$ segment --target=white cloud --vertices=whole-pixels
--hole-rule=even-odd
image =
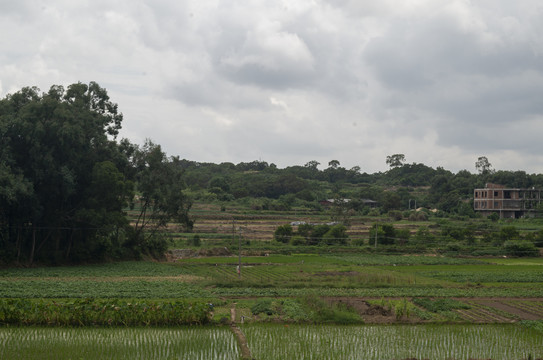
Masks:
[[[140,143],[149,136],[171,154],[199,161],[251,161],[258,158],[284,166],[316,160],[324,164],[334,158],[347,168],[358,165],[366,172],[386,170],[385,157],[393,153],[405,153],[408,161],[455,170],[472,170],[477,156],[487,155],[496,168],[516,168],[534,172],[543,172],[543,156],[537,135],[543,131],[543,107],[539,98],[543,90],[543,8],[537,0],[510,1],[500,0],[416,0],[405,1],[303,0],[294,2],[193,0],[178,2],[167,0],[130,2],[126,0],[85,2],[24,0],[15,2],[0,2],[0,32],[10,35],[0,37],[0,96],[34,84],[45,91],[53,84],[96,81],[106,88],[125,116],[123,134]]]

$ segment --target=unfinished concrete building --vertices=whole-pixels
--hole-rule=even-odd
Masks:
[[[488,183],[485,188],[474,190],[474,210],[481,213],[484,217],[496,213],[502,218],[517,218],[534,215],[536,210],[542,202],[542,191],[534,188],[529,189],[513,188],[507,188],[502,185]]]

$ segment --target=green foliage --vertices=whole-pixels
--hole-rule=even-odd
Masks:
[[[497,222],[500,218],[499,214],[495,212],[491,214],[488,217],[488,219],[494,222]]]
[[[296,246],[303,245],[307,244],[305,243],[307,242],[305,237],[298,235],[294,236],[293,236],[290,241],[290,244]]]
[[[316,296],[312,295],[307,295],[302,300],[304,304],[308,309],[311,318],[313,322],[318,323],[351,324],[359,324],[363,323],[362,318],[352,309],[341,303],[333,304],[328,304]]]
[[[370,228],[369,237],[369,244],[374,245],[377,236],[377,243],[384,245],[390,245],[395,243],[396,237],[396,230],[393,225],[389,224],[375,224]]]
[[[260,299],[252,306],[251,307],[251,312],[253,315],[257,315],[263,313],[267,315],[273,315],[275,312],[272,305],[272,301],[271,299],[263,298],[265,299]]]
[[[529,241],[506,241],[503,246],[507,255],[521,257],[525,256],[526,257],[530,257],[539,256],[539,251],[533,243]]]
[[[200,247],[201,245],[201,239],[199,235],[197,234],[188,239],[187,244],[190,246]]]
[[[328,231],[323,235],[323,240],[327,245],[340,244],[346,244],[348,238],[347,231],[346,233],[347,229],[344,225],[337,224],[330,227]]]
[[[390,218],[394,221],[398,221],[402,220],[403,216],[402,212],[401,212],[397,210],[392,210],[388,212],[389,219]]]
[[[47,93],[39,94],[38,88],[25,88],[0,100],[0,187],[0,225],[5,247],[6,261],[33,264],[36,260],[57,263],[62,262],[95,260],[110,256],[118,256],[126,245],[127,222],[122,211],[132,196],[133,185],[130,181],[130,170],[123,143],[117,143],[115,139],[120,129],[123,116],[117,109],[117,105],[110,101],[106,91],[94,82],[87,84],[78,83],[70,85],[66,90],[61,86],[52,86]]]
[[[299,299],[285,299],[281,301],[281,308],[286,320],[291,321],[302,323],[310,321],[310,315]]]
[[[293,234],[293,230],[291,225],[290,224],[286,224],[284,225],[278,226],[274,233],[274,239],[279,242],[285,243],[289,242]]]
[[[205,324],[209,322],[211,317],[211,308],[204,302],[199,303],[182,301],[168,302],[157,302],[153,301],[135,302],[124,300],[106,300],[88,299],[63,301],[34,301],[23,299],[5,299],[0,301],[0,325],[36,325],[59,326],[163,326]]]
[[[435,299],[433,300],[429,298],[414,298],[413,301],[416,305],[420,306],[432,312],[440,313],[458,309],[468,309],[471,307],[467,304],[456,300],[450,299]]]

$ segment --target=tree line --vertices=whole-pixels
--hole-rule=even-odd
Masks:
[[[475,164],[476,173],[465,170],[454,173],[441,167],[434,168],[418,163],[406,164],[404,155],[396,154],[387,158],[387,163],[390,167],[388,171],[370,174],[362,172],[359,166],[349,169],[343,168],[337,160],[330,161],[327,167],[321,170],[317,161],[310,161],[302,166],[291,166],[281,169],[275,165],[262,161],[235,164],[231,163],[214,164],[197,162],[183,159],[180,163],[185,172],[185,181],[194,198],[203,201],[214,201],[226,203],[233,201],[249,201],[255,209],[272,210],[287,210],[295,206],[319,209],[319,201],[332,198],[351,200],[344,206],[354,211],[371,210],[363,200],[375,200],[379,205],[379,209],[383,212],[412,209],[416,206],[437,209],[444,213],[475,217],[472,201],[474,188],[484,188],[487,183],[497,183],[513,188],[543,188],[543,174],[528,174],[524,171],[494,171],[486,157],[480,157]]]
[[[31,265],[36,262],[58,263],[96,261],[106,258],[136,258],[146,254],[159,254],[165,250],[166,242],[157,235],[157,230],[172,218],[190,228],[191,224],[188,214],[190,203],[183,193],[182,170],[176,158],[168,158],[159,145],[148,141],[141,147],[125,139],[117,140],[123,117],[116,104],[110,101],[107,91],[95,82],[89,84],[77,83],[67,87],[53,86],[45,94],[35,87],[26,87],[0,100],[0,259],[5,262]],[[130,221],[126,213],[127,208],[133,209],[135,220]]]

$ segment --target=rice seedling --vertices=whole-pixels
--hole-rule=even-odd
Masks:
[[[254,357],[260,360],[270,360],[292,358],[315,359],[352,359],[377,360],[413,358],[420,359],[466,359],[471,358],[500,360],[525,359],[531,356],[535,358],[543,356],[543,338],[537,331],[516,325],[487,325],[395,326],[311,326],[247,325],[243,327]]]
[[[238,360],[240,356],[237,343],[231,331],[227,328],[193,327],[172,329],[152,328],[35,328],[0,328],[0,358],[8,360],[13,359],[39,360],[90,359],[185,359],[206,360],[210,359],[231,360]]]

